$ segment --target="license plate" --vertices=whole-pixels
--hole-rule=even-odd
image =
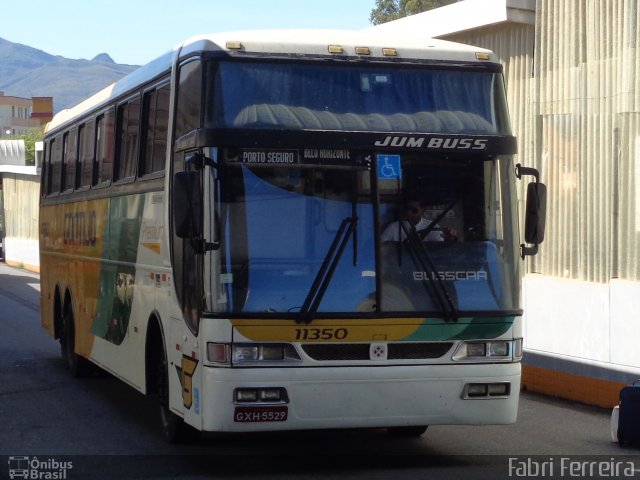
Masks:
[[[234,414],[234,421],[238,423],[250,423],[273,422],[283,422],[287,420],[288,414],[288,406],[275,406],[273,407],[236,407]]]

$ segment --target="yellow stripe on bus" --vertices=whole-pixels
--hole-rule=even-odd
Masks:
[[[268,321],[262,320],[261,324],[255,321],[248,321],[242,320],[233,322],[237,332],[247,340],[254,341],[274,342],[278,341],[291,342],[334,342],[338,341],[351,342],[394,341],[405,339],[416,333],[423,324],[425,319],[398,319],[383,323],[369,320],[315,320],[310,324],[297,324],[290,322]],[[399,324],[391,323],[395,321]]]

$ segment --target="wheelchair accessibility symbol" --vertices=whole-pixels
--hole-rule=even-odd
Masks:
[[[378,178],[382,180],[386,179],[389,180],[398,180],[402,178],[401,163],[401,159],[400,155],[377,155],[378,167],[377,171],[378,175]]]

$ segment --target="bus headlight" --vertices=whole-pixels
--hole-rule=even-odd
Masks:
[[[260,353],[259,351],[259,347],[255,345],[234,345],[232,348],[232,359],[233,363],[238,363],[246,361],[255,361],[259,360]]]
[[[232,356],[232,363],[236,365],[243,364],[269,362],[279,362],[297,360],[301,360],[293,346],[289,344],[234,344],[231,346]]]
[[[513,340],[500,340],[484,341],[462,342],[457,349],[452,358],[455,361],[517,361],[522,358],[522,339],[517,339]]]
[[[465,356],[470,357],[486,357],[486,343],[467,343],[466,346]]]
[[[489,356],[505,356],[509,355],[510,347],[509,342],[493,342],[489,344]]]
[[[228,366],[232,364],[237,365],[259,364],[262,363],[301,361],[300,357],[292,344],[230,344],[207,342],[207,358],[208,362]]]
[[[285,356],[285,345],[266,345],[261,347],[261,359],[267,361],[275,361],[284,360]]]

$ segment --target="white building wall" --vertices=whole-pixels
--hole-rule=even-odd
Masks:
[[[640,75],[640,58],[636,46],[640,45],[639,8],[636,0],[538,0],[536,44],[540,46],[535,58],[536,110],[543,129],[538,133],[542,144],[537,163],[549,188],[549,215],[548,236],[536,270],[544,276],[528,280],[528,348],[607,364],[616,369],[630,369],[640,376],[640,319],[635,313],[640,292],[640,233],[636,220],[640,215],[640,161]],[[549,317],[555,310],[564,341],[553,342],[543,334],[553,323]]]
[[[40,261],[39,256],[39,244],[38,240],[20,238],[18,237],[6,237],[4,240],[5,255],[4,260],[7,264],[21,268],[38,272],[39,270]]]
[[[5,235],[3,245],[5,262],[12,265],[37,271],[39,270],[39,202],[40,180],[36,167],[14,166],[0,166],[0,174],[2,178],[2,190],[4,202],[4,209]]]
[[[606,283],[584,282],[540,275],[530,275],[525,279],[524,302],[526,316],[525,327],[525,347],[528,351],[628,373],[632,377],[640,377],[640,351],[638,344],[637,308],[640,295],[640,283],[621,280],[612,280]]]
[[[494,50],[503,61],[512,121],[519,148],[518,162],[540,169],[543,181],[548,185],[547,236],[537,257],[528,260],[523,293],[525,312],[525,351],[555,359],[547,365],[580,365],[580,373],[589,372],[590,365],[603,378],[623,382],[632,376],[640,377],[640,316],[636,314],[640,300],[640,51],[640,2],[633,0],[538,0],[534,3],[521,0],[481,0],[485,12],[475,18],[475,25],[462,24],[458,14],[480,5],[480,0],[467,0],[396,23],[393,28],[431,31],[437,27],[439,38],[476,45]],[[519,14],[528,10],[535,13],[535,25]]]

